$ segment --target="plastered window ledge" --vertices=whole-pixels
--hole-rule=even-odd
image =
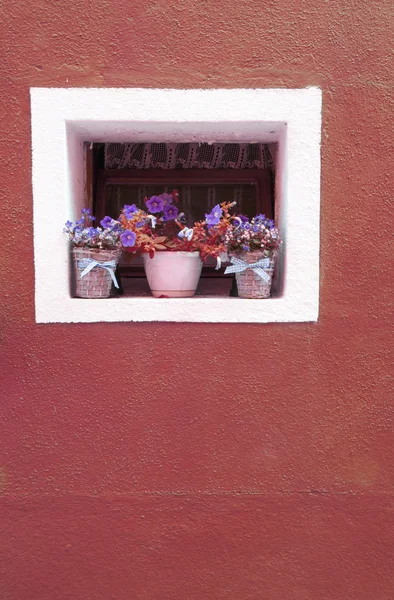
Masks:
[[[312,87],[304,89],[265,89],[195,90],[35,88],[31,89],[35,280],[35,303],[36,321],[40,323],[116,321],[237,322],[288,322],[316,321],[318,317],[319,295],[320,152],[322,99],[320,89]],[[275,188],[275,219],[284,241],[278,272],[279,290],[276,297],[264,300],[216,297],[197,297],[182,299],[160,299],[141,297],[124,297],[96,300],[84,300],[71,297],[69,283],[70,262],[68,246],[62,231],[66,219],[75,220],[85,202],[85,187],[84,142],[116,142],[278,142]]]

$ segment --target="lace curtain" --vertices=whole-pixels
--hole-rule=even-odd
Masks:
[[[275,143],[264,144],[256,143],[235,144],[225,143],[184,143],[180,144],[170,143],[106,143],[104,148],[105,164],[105,169],[151,169],[155,168],[170,169],[182,168],[227,169],[270,168],[274,170],[276,150],[277,146]]]

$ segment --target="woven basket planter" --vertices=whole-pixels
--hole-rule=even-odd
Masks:
[[[269,266],[263,270],[269,278],[267,282],[257,274],[250,268],[236,274],[236,279],[239,298],[261,299],[270,297],[272,279],[275,263],[276,256],[269,257]],[[245,252],[237,256],[237,258],[250,264],[255,263],[264,257],[264,253],[257,251],[253,251],[251,252]]]
[[[111,269],[114,273],[121,254],[121,249],[107,250],[91,249],[80,247],[76,247],[72,249],[73,254],[75,271],[75,294],[77,297],[94,299],[101,298],[109,298],[113,281],[110,270]],[[104,268],[101,266],[95,266],[81,278],[81,276],[90,261],[96,261],[101,264],[114,261],[114,267]]]

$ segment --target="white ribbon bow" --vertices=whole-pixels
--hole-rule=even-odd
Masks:
[[[265,258],[261,259],[254,263],[248,263],[236,257],[232,257],[231,260],[232,266],[228,266],[223,274],[235,273],[239,273],[244,271],[250,268],[261,278],[265,280],[268,284],[270,277],[263,269],[270,267],[271,262],[269,258]]]
[[[115,260],[103,262],[99,262],[93,259],[85,258],[78,261],[78,266],[80,269],[84,269],[80,276],[81,279],[90,272],[93,268],[98,267],[106,269],[110,274],[115,287],[119,289],[119,286],[114,273],[114,269],[116,268],[116,262]]]

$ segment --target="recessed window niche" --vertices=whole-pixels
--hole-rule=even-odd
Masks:
[[[321,91],[316,88],[297,90],[275,89],[241,90],[68,89],[33,88],[31,92],[35,273],[36,322],[161,321],[210,322],[265,322],[316,321],[318,316],[319,270],[320,158],[321,115]],[[206,147],[223,144],[272,146],[276,148],[273,208],[277,225],[284,240],[277,272],[276,293],[271,299],[255,300],[215,296],[196,296],[192,298],[160,299],[150,297],[128,296],[96,300],[73,298],[70,293],[68,245],[62,232],[64,221],[76,218],[81,208],[88,204],[91,184],[86,175],[86,144],[126,144],[131,143],[172,145],[193,144]]]

